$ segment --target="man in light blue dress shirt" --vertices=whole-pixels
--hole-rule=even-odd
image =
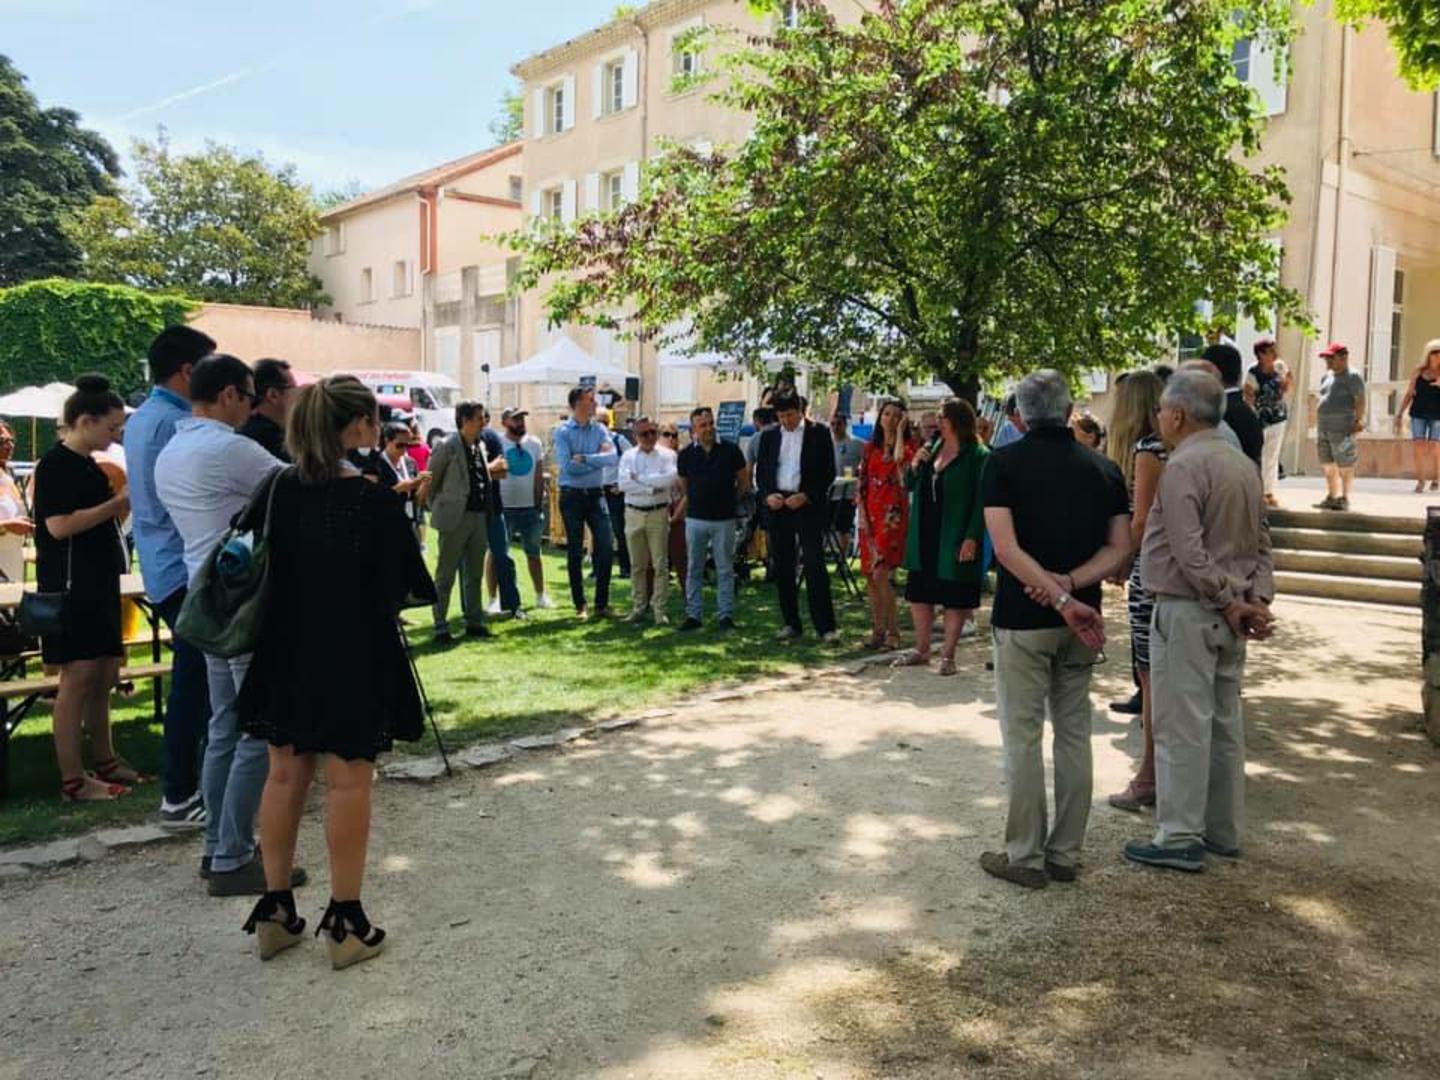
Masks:
[[[134,537],[147,597],[172,634],[173,662],[163,724],[162,802],[159,819],[162,826],[174,829],[205,827],[206,813],[200,789],[200,751],[206,737],[210,708],[204,655],[172,633],[189,584],[181,536],[155,492],[154,462],[175,433],[177,422],[190,418],[189,380],[194,363],[215,350],[215,341],[189,326],[177,325],[162,330],[149,347],[148,357],[153,388],[148,398],[127,421],[124,436]]]
[[[565,526],[567,543],[567,566],[572,598],[578,616],[582,621],[590,618],[583,584],[584,536],[588,526],[592,538],[595,575],[595,614],[601,616],[609,614],[609,591],[612,561],[612,530],[604,497],[603,484],[606,469],[618,465],[619,458],[607,427],[595,419],[596,407],[594,388],[581,386],[570,390],[568,401],[573,417],[555,429],[553,445],[560,493],[560,509]]]

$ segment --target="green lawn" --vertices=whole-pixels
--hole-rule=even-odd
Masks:
[[[737,598],[739,632],[724,636],[709,628],[682,635],[675,630],[682,616],[682,596],[671,588],[669,628],[633,627],[618,619],[578,624],[569,605],[563,557],[545,556],[546,589],[561,607],[531,614],[529,621],[493,620],[494,640],[480,642],[463,640],[448,650],[432,646],[428,612],[408,612],[419,670],[448,746],[558,727],[599,714],[638,710],[713,682],[741,680],[854,653],[868,626],[863,600],[845,596],[836,581],[833,585],[844,641],[838,648],[824,647],[811,634],[795,645],[780,645],[773,639],[779,624],[773,585],[741,584]],[[0,804],[0,845],[42,841],[55,836],[149,819],[158,807],[159,785],[150,784],[112,803],[64,804],[59,800],[48,709],[37,707],[11,739],[11,796]],[[113,715],[118,749],[143,772],[159,771],[162,734],[153,721],[149,683],[118,705]],[[616,611],[629,612],[630,583],[617,582],[611,596]],[[520,567],[522,597],[528,605],[533,598],[523,560]],[[432,737],[402,749],[408,753],[433,753]],[[707,589],[707,616],[713,621],[713,590]],[[452,625],[459,626],[457,605],[452,606]]]

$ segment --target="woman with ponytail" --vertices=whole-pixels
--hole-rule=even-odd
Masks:
[[[345,457],[352,451],[376,446],[379,430],[377,403],[373,393],[353,378],[336,375],[300,389],[288,420],[287,447],[296,466],[277,479],[269,524],[270,598],[258,647],[238,704],[245,731],[270,743],[270,767],[259,816],[267,891],[244,926],[256,935],[262,960],[299,942],[306,922],[298,916],[290,886],[300,820],[311,783],[323,759],[331,899],[320,923],[336,970],[376,955],[385,933],[369,922],[360,899],[368,842],[374,762],[396,739],[415,740],[423,734],[424,711],[398,622],[401,608],[433,604],[436,594],[401,499],[385,486],[365,482]],[[257,502],[241,527],[263,528],[265,507]]]
[[[38,590],[43,593],[66,593],[67,597],[63,631],[41,637],[44,663],[60,667],[60,684],[52,715],[62,797],[68,801],[110,800],[127,793],[142,777],[118,755],[113,745],[110,722],[110,695],[116,684],[123,654],[119,581],[127,563],[118,524],[129,512],[128,492],[113,493],[106,477],[92,456],[117,441],[125,421],[124,403],[102,375],[81,375],[63,408],[64,437],[36,464],[34,475]],[[94,770],[88,773],[83,768],[82,743],[88,734]]]

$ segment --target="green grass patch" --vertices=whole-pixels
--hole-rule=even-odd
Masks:
[[[741,682],[854,653],[869,624],[862,600],[846,596],[837,581],[831,581],[844,642],[838,647],[824,647],[810,634],[791,646],[775,642],[779,619],[774,587],[758,580],[740,586],[737,597],[737,632],[723,636],[714,629],[714,588],[706,587],[707,627],[684,635],[676,629],[683,615],[683,598],[676,587],[670,588],[670,627],[632,626],[619,619],[578,623],[570,606],[563,558],[551,553],[544,557],[547,591],[559,606],[551,611],[529,611],[529,620],[492,619],[493,640],[459,642],[448,649],[433,644],[428,611],[407,612],[416,663],[448,748],[458,748],[472,742],[551,729],[606,714],[637,711],[716,682]],[[11,738],[11,795],[0,804],[0,845],[40,842],[58,836],[152,818],[161,799],[158,783],[146,784],[127,797],[109,803],[65,804],[59,798],[49,708],[38,705]],[[112,716],[117,748],[142,772],[158,775],[162,754],[161,730],[153,721],[151,684],[145,683],[129,698],[117,699]],[[612,585],[612,608],[628,615],[631,601],[630,582],[618,581]],[[428,733],[422,742],[397,747],[397,754],[433,754],[433,737]],[[520,561],[521,595],[528,606],[534,597],[522,557]],[[458,593],[452,605],[452,627],[459,627]]]

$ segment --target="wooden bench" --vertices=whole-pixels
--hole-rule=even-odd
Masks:
[[[61,680],[56,676],[21,677],[0,681],[0,797],[8,796],[9,786],[8,773],[9,739],[31,709],[41,698],[58,690]],[[122,667],[118,677],[118,685],[155,680],[155,695],[161,694],[161,680],[171,672],[170,663],[152,663]]]

